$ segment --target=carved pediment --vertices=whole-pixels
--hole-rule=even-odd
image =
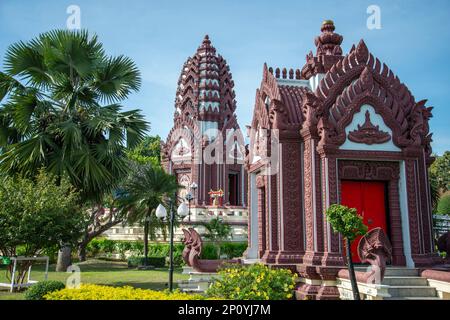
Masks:
[[[348,135],[348,139],[353,142],[358,143],[362,143],[371,145],[374,144],[380,144],[389,141],[391,138],[390,133],[380,130],[379,126],[372,123],[370,117],[370,112],[367,110],[365,114],[365,122],[361,125],[357,125],[357,130],[351,131]]]

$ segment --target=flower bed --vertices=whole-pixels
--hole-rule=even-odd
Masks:
[[[192,294],[182,293],[178,291],[171,293],[167,291],[158,291],[142,289],[136,289],[129,286],[121,287],[116,287],[87,284],[83,284],[77,289],[69,289],[67,288],[62,290],[51,292],[43,297],[47,300],[202,300],[206,299],[204,296]]]

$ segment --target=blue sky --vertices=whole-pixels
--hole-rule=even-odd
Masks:
[[[428,99],[428,105],[434,106],[431,129],[434,134],[433,151],[439,154],[450,149],[450,105],[450,1],[442,0],[414,1],[410,0],[398,1],[365,0],[353,1],[312,1],[200,0],[182,1],[168,0],[162,1],[126,0],[39,0],[0,0],[0,59],[3,59],[7,46],[19,40],[29,40],[40,33],[56,28],[66,28],[66,8],[73,3],[81,8],[81,26],[98,34],[108,53],[112,55],[125,54],[135,61],[142,73],[143,82],[140,92],[134,94],[125,103],[126,108],[141,108],[152,125],[151,134],[160,134],[164,139],[172,126],[176,86],[181,67],[187,57],[193,55],[205,34],[209,34],[213,44],[229,63],[233,76],[238,105],[237,114],[241,127],[251,122],[255,91],[261,80],[263,62],[275,67],[300,68],[304,65],[306,54],[314,48],[313,38],[319,34],[321,22],[325,19],[334,19],[337,32],[344,36],[343,49],[346,53],[353,44],[363,38],[373,54],[388,65],[410,89],[417,100]],[[369,30],[366,25],[368,5],[377,4],[381,10],[381,30]]]

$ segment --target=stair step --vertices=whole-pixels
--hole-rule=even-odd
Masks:
[[[198,289],[182,289],[182,292],[189,293],[202,293],[205,291]]]
[[[386,300],[442,300],[438,297],[391,297],[389,298],[383,298]]]
[[[427,287],[428,283],[427,279],[420,277],[411,276],[407,277],[393,276],[388,276],[383,279],[382,283],[383,285],[398,286],[423,286]]]
[[[423,286],[390,286],[388,289],[389,294],[393,297],[428,297],[437,297],[437,293],[435,288],[431,287]]]
[[[411,276],[415,277],[419,276],[419,270],[416,268],[395,267],[387,267],[385,273],[385,277],[396,277],[394,276],[403,277]],[[359,266],[355,267],[356,272],[357,271],[364,272],[368,271],[372,267],[368,266]]]

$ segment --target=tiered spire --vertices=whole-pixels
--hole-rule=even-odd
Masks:
[[[195,55],[187,60],[184,66],[179,80],[175,105],[176,109],[175,114],[175,118],[182,116],[187,116],[202,121],[219,121],[219,127],[234,116],[234,111],[236,107],[236,103],[234,99],[233,81],[227,63],[221,56],[216,54],[216,50],[212,44],[208,35],[205,36]]]

